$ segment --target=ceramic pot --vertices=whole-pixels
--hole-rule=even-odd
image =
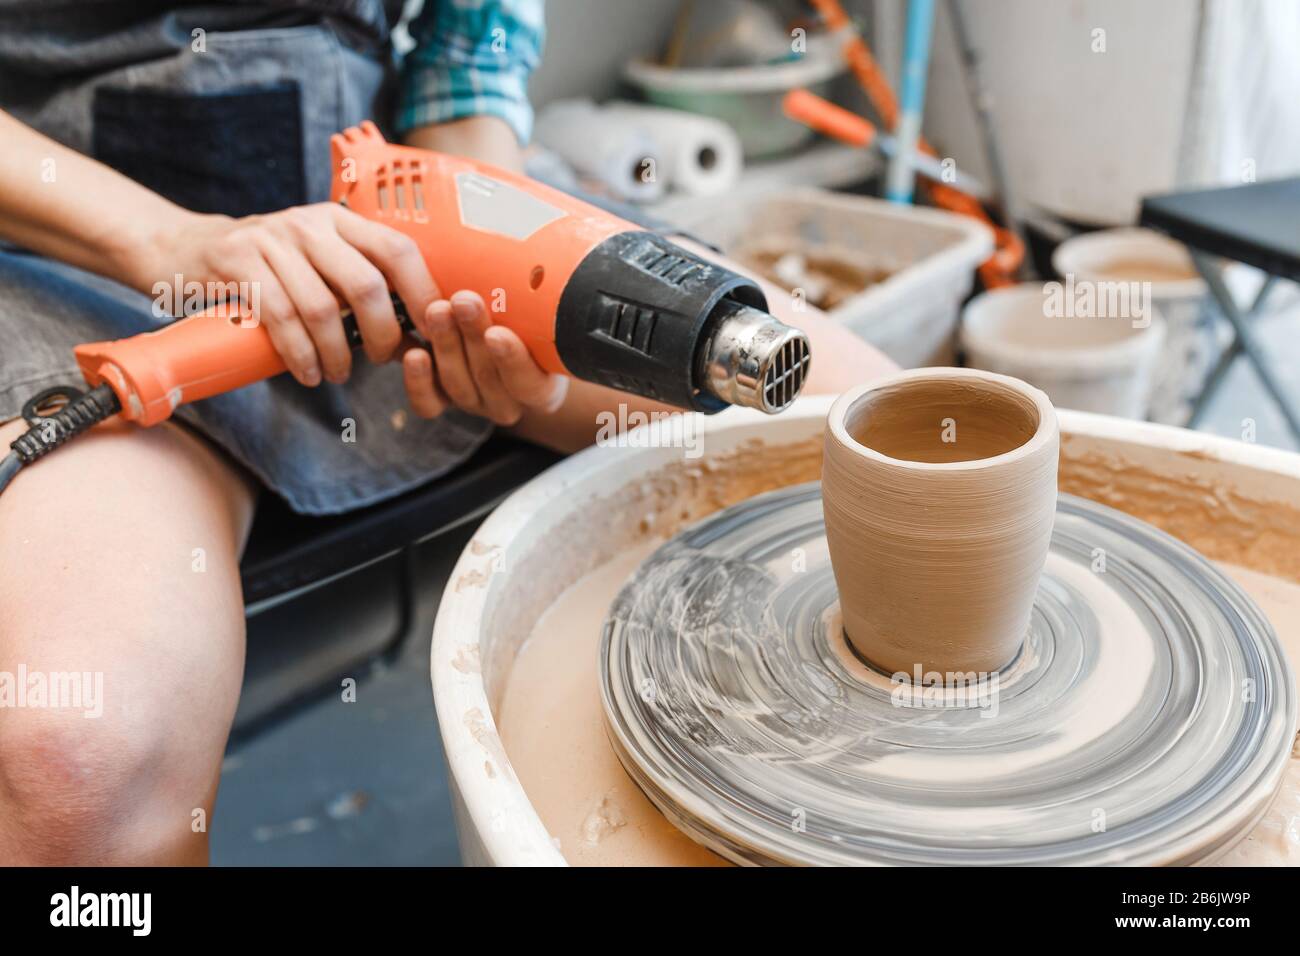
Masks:
[[[992,674],[1014,661],[1026,636],[1037,583],[1046,559],[1055,514],[1059,436],[1055,411],[1045,393],[1014,378],[973,369],[937,368],[906,371],[845,393],[832,405],[826,430],[823,471],[823,499],[830,556],[839,592],[845,634],[860,657],[886,674]]]

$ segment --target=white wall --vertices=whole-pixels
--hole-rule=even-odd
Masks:
[[[1300,174],[1300,28],[1300,4],[1292,0],[1205,0],[1197,72],[1184,140],[1180,179],[1191,186],[1238,182],[1251,178],[1263,180]]]
[[[547,44],[542,63],[530,82],[530,97],[537,108],[559,98],[584,97],[602,100],[616,95],[623,65],[630,58],[659,52],[669,36],[679,0],[546,0]]]
[[[1188,101],[1200,4],[1195,0],[1050,0],[961,0],[975,45],[981,50],[986,85],[992,95],[1000,145],[1013,192],[1055,213],[1086,222],[1132,222],[1140,195],[1173,188],[1177,176],[1184,115]],[[945,1],[940,0],[927,93],[925,132],[941,151],[980,176],[988,176]],[[896,64],[902,33],[904,0],[876,0],[876,41],[884,60]],[[1104,30],[1104,53],[1093,50],[1101,36],[1096,30]]]

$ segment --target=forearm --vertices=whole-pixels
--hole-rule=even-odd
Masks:
[[[407,145],[475,159],[516,172],[523,172],[522,150],[509,124],[495,116],[477,116],[444,123],[418,127],[408,132],[403,139]]]
[[[592,444],[601,430],[602,414],[615,413],[617,421],[627,421],[628,415],[616,415],[621,404],[630,412],[643,412],[648,414],[681,412],[681,409],[585,381],[572,380],[562,407],[553,412],[535,408],[524,408],[522,419],[508,430],[517,436],[562,452],[574,452]]]
[[[804,302],[797,303],[791,293],[741,265],[700,244],[675,236],[673,241],[694,253],[750,278],[759,284],[767,297],[769,310],[779,320],[804,332],[809,338],[812,358],[810,373],[805,389],[807,394],[826,393],[836,394],[856,385],[898,370],[897,364],[873,346],[844,327],[819,309]]]
[[[146,291],[153,282],[147,262],[157,236],[192,214],[109,167],[59,144],[0,111],[0,141],[6,145],[0,152],[0,237],[47,256],[110,277]]]

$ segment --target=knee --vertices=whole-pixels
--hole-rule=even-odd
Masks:
[[[166,847],[188,830],[189,814],[182,790],[166,771],[169,750],[162,733],[83,716],[81,712],[41,710],[13,710],[0,721],[0,862],[48,865],[120,864],[167,857]]]

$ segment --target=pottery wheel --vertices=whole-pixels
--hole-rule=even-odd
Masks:
[[[875,671],[854,657],[839,627],[837,595],[826,546],[819,483],[758,496],[697,524],[662,546],[640,566],[611,607],[600,651],[600,680],[609,736],[628,773],[672,822],[699,842],[734,862],[769,864],[1168,864],[1207,861],[1228,848],[1255,823],[1276,791],[1292,742],[1296,702],[1288,665],[1269,623],[1238,587],[1191,549],[1143,522],[1082,499],[1061,495],[1049,556],[1021,654],[1003,673],[931,689]]]

